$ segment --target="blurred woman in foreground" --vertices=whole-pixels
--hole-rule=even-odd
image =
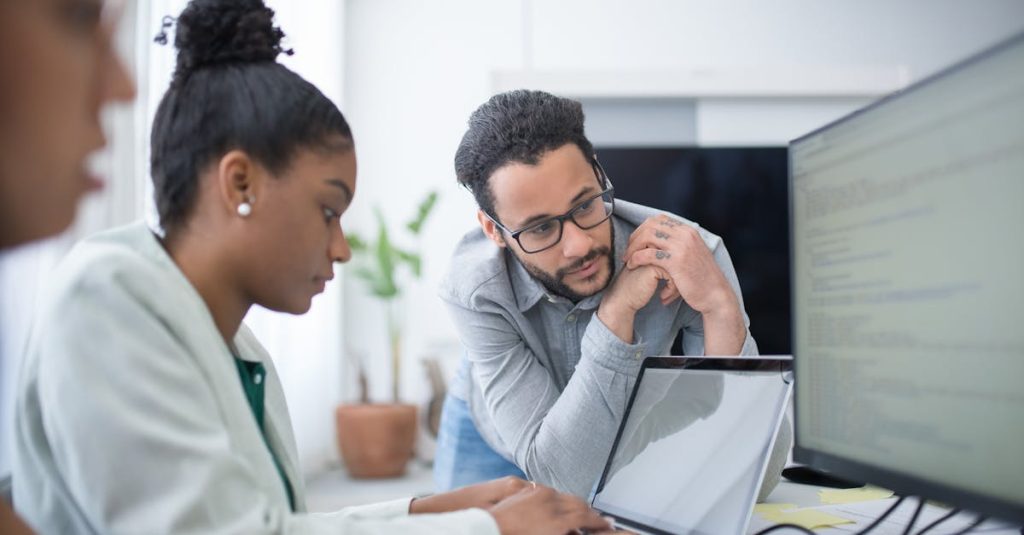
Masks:
[[[86,156],[105,145],[100,124],[100,109],[113,102],[130,100],[135,92],[129,76],[112,50],[112,23],[119,9],[114,3],[95,0],[5,0],[0,3],[0,251],[60,233],[73,221],[80,197],[102,185],[86,171]],[[11,511],[6,502],[0,499],[0,533],[20,534],[31,532]]]

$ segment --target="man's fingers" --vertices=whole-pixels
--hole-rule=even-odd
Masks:
[[[665,273],[670,260],[673,258],[673,253],[666,250],[651,248],[646,248],[637,251],[630,255],[625,262],[628,269],[635,269],[640,266],[651,265],[661,268]]]
[[[627,245],[627,254],[635,251],[646,246],[643,242],[648,242],[655,239],[659,228],[664,234],[666,229],[663,225],[663,218],[656,216],[646,220],[640,225],[630,234]]]
[[[670,278],[660,293],[660,299],[663,305],[668,305],[676,299],[680,297],[680,294],[673,281]]]
[[[625,259],[639,250],[646,248],[650,248],[663,249],[669,246],[674,237],[675,233],[672,229],[660,226],[656,224],[646,223],[635,230],[631,235],[628,241],[623,257]]]

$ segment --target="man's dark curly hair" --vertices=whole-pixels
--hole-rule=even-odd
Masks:
[[[594,159],[593,147],[584,134],[584,114],[580,102],[541,91],[514,90],[493,96],[470,116],[467,129],[455,155],[455,169],[458,182],[472,192],[480,209],[494,217],[495,200],[489,184],[489,177],[498,169],[512,162],[536,165],[545,153],[571,143],[576,145],[587,159]]]

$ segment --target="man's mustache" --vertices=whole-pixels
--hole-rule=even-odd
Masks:
[[[562,279],[569,273],[579,269],[584,265],[597,258],[606,255],[610,253],[610,248],[606,246],[602,246],[591,250],[586,256],[574,262],[569,266],[562,268],[557,271],[556,276],[558,279]]]

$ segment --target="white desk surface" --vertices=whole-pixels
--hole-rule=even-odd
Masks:
[[[839,505],[827,505],[822,503],[818,494],[824,487],[800,484],[782,480],[765,502],[794,504],[801,508],[812,507],[821,511],[855,521],[855,523],[845,524],[813,530],[823,535],[851,535],[865,528],[893,504],[897,498]],[[881,524],[871,531],[871,535],[899,535],[903,533],[918,503],[916,498],[906,500]],[[961,513],[929,531],[929,535],[951,534],[958,532],[975,521],[977,515]],[[1021,535],[1021,526],[1011,527],[999,522],[989,521],[968,532],[989,535]],[[928,504],[915,522],[913,534],[948,512],[945,508]],[[753,513],[748,533],[755,533],[774,524]],[[784,535],[796,533],[796,530],[780,530],[772,534]]]
[[[342,468],[324,473],[309,480],[307,486],[307,504],[310,511],[334,511],[341,508],[409,496],[430,494],[433,488],[431,467],[418,462],[409,464],[408,474],[402,478],[382,480],[352,480]],[[827,506],[821,503],[818,492],[824,488],[794,483],[783,480],[767,499],[766,503],[788,503],[803,507],[824,508],[824,511],[855,520],[856,523],[815,530],[822,535],[849,535],[862,529],[888,508],[896,498],[838,506]],[[917,504],[916,500],[907,499],[891,518],[872,531],[872,535],[901,535]],[[961,514],[928,533],[937,535],[954,533],[974,521],[974,515]],[[970,532],[988,535],[1020,535],[1020,528],[1009,528],[990,521]],[[915,532],[945,513],[944,509],[929,504],[915,524]],[[774,524],[754,513],[747,533],[754,533]],[[795,533],[791,530],[782,530],[772,534],[785,535]]]

